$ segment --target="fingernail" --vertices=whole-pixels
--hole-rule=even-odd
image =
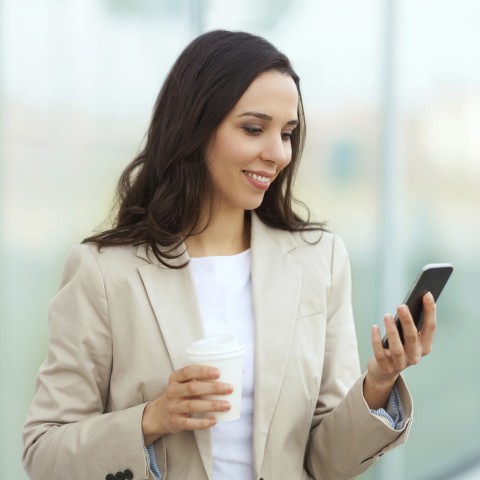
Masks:
[[[228,393],[232,393],[233,391],[234,390],[232,385],[227,385],[225,388],[225,392]]]
[[[229,411],[231,408],[231,404],[228,402],[224,402],[223,406],[221,407],[223,407],[223,411]]]
[[[214,368],[213,367],[210,371],[210,376],[213,378],[218,378],[220,375],[220,373],[218,369]]]
[[[405,305],[403,304],[398,307],[398,311],[402,313],[407,313],[407,308],[409,308]]]
[[[381,337],[381,331],[380,327],[376,324],[373,324],[371,330],[371,335],[376,338]]]
[[[426,297],[427,301],[432,303],[434,302],[434,298],[431,292],[428,292],[426,295]]]

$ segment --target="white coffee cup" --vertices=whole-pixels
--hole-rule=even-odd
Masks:
[[[242,388],[243,366],[243,360],[246,349],[236,338],[226,335],[219,335],[209,337],[193,342],[187,352],[187,356],[190,364],[206,365],[218,368],[221,376],[215,380],[233,385],[233,393],[226,395],[215,395],[207,396],[204,398],[219,400],[229,401],[231,405],[231,409],[226,412],[214,412],[207,414],[215,416],[219,420],[226,421],[240,418]]]

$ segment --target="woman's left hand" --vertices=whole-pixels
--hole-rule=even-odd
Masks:
[[[416,328],[408,307],[404,305],[399,306],[397,312],[402,326],[404,339],[403,345],[392,315],[386,315],[384,320],[389,346],[388,350],[383,347],[380,329],[377,325],[372,327],[372,335],[373,357],[369,360],[367,374],[363,385],[365,399],[370,408],[377,409],[385,406],[394,384],[401,372],[410,366],[418,363],[422,357],[430,353],[432,349],[433,340],[436,323],[436,306],[432,295],[428,293],[423,296],[424,318],[420,333]]]

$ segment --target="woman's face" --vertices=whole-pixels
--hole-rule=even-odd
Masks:
[[[292,157],[291,135],[298,123],[297,110],[299,97],[295,83],[289,75],[272,70],[260,74],[251,84],[233,108],[222,121],[214,133],[207,146],[206,159],[214,183],[216,205],[221,211],[252,210],[260,206],[266,191],[282,169],[288,165]]]

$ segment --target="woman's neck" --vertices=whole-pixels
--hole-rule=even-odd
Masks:
[[[244,251],[250,247],[250,217],[241,212],[241,214],[217,215],[206,229],[200,233],[190,237],[186,238],[185,243],[190,257],[221,256],[232,255],[240,253]]]

